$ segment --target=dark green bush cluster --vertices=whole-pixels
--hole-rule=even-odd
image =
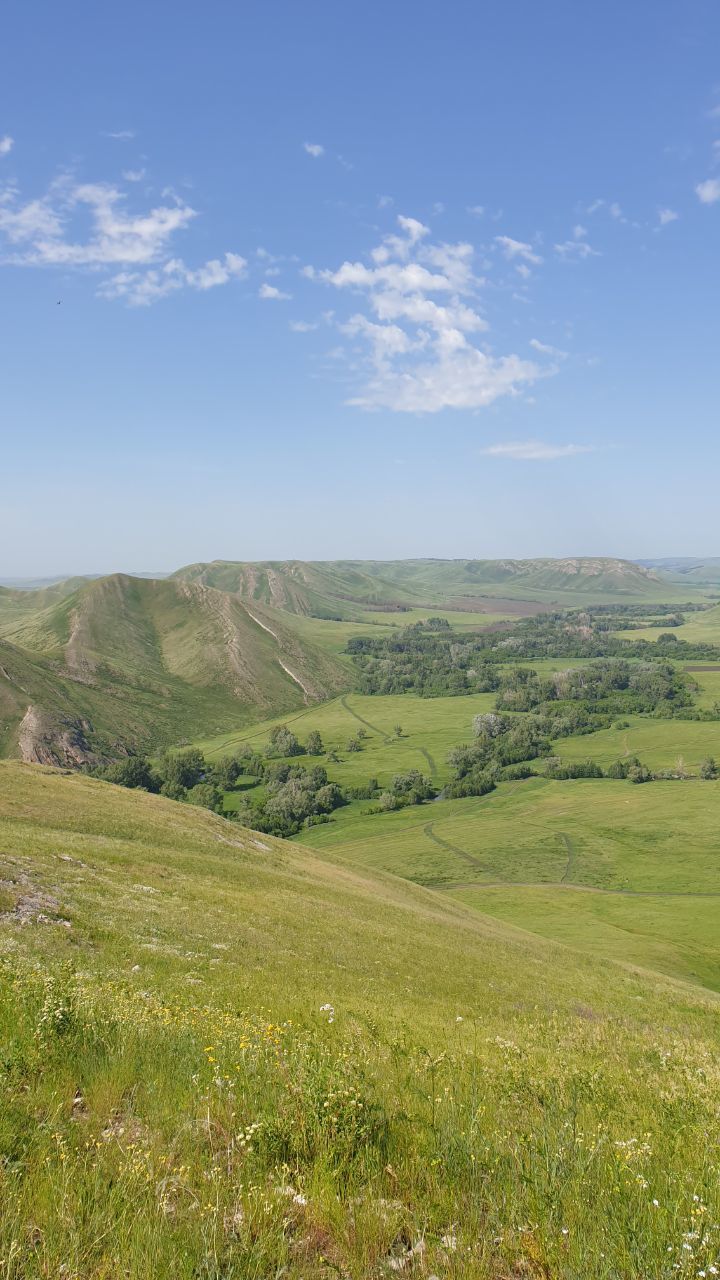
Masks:
[[[237,813],[238,820],[254,829],[285,837],[293,836],[304,826],[327,820],[332,811],[347,802],[345,794],[337,784],[329,781],[326,770],[319,765],[311,768],[285,763],[265,767],[263,795],[246,800]]]
[[[175,800],[183,800],[222,813],[223,803],[222,792],[232,786],[240,775],[241,769],[237,761],[229,759],[209,766],[200,750],[190,748],[178,753],[165,753],[154,763],[144,756],[131,756],[116,762],[96,772],[96,776],[121,786],[158,793]]]

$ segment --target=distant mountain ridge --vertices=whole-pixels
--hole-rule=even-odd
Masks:
[[[440,559],[305,561],[296,560],[255,562],[214,561],[186,566],[171,576],[176,580],[197,581],[293,612],[319,616],[353,617],[359,607],[408,606],[443,604],[466,609],[468,600],[503,597],[559,605],[588,602],[594,599],[619,600],[674,597],[665,582],[653,570],[631,561],[602,557],[568,557],[560,559],[444,560]]]

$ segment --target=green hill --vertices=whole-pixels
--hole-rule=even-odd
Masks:
[[[251,563],[221,561],[184,567],[173,576],[184,581],[197,581],[292,612],[323,617],[353,618],[359,607],[442,605],[462,609],[477,607],[483,599],[565,605],[602,602],[688,599],[688,595],[647,568],[629,561],[599,557],[559,559],[511,560],[432,560],[303,562],[299,561]]]
[[[678,584],[690,584],[696,587],[720,587],[720,557],[676,557],[653,560],[644,560],[637,563],[651,569],[666,581]]]
[[[347,687],[344,665],[267,614],[263,608],[196,583],[159,581],[115,575],[88,583],[3,626],[5,637],[0,643],[0,701],[5,749],[30,761],[75,763],[131,748],[175,742],[204,725],[207,730],[228,728],[261,714],[288,711]],[[76,738],[73,752],[60,741],[69,733]]]
[[[75,776],[8,762],[0,765],[0,1179],[0,1255],[8,1275],[170,1280],[349,1277],[354,1280],[402,1274],[470,1279],[689,1276],[716,1266],[720,1212],[715,1151],[707,1136],[720,1107],[716,997],[643,971],[586,958],[487,917],[422,887],[245,831],[205,811]]]

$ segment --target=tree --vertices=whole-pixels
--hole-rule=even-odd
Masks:
[[[346,745],[346,750],[349,752],[357,752],[361,750],[361,742],[357,736],[348,741]]]
[[[708,757],[700,764],[700,777],[704,780],[714,780],[718,778],[718,767],[713,757]]]
[[[302,754],[303,750],[295,734],[289,730],[288,726],[283,724],[275,727],[271,731],[265,751],[267,756],[278,757],[288,757]]]
[[[308,735],[306,746],[306,751],[308,755],[316,756],[324,754],[324,745],[319,731],[314,729]]]
[[[241,772],[240,762],[235,757],[225,757],[216,763],[210,772],[209,780],[222,790],[229,790],[233,788]]]
[[[173,784],[177,787],[188,789],[204,780],[206,771],[206,765],[203,755],[198,749],[191,748],[176,754],[165,753],[160,764],[160,772],[166,784]],[[162,794],[168,794],[164,789]]]
[[[223,813],[223,797],[218,788],[209,782],[202,782],[187,790],[186,799],[189,803],[212,810],[217,813]]]
[[[492,739],[502,734],[509,728],[509,724],[506,718],[496,713],[490,712],[476,715],[472,721],[473,732],[476,737],[483,737]]]
[[[102,773],[103,779],[128,788],[137,788],[149,791],[158,791],[160,786],[160,780],[151,768],[148,760],[143,757],[130,757],[109,765]]]

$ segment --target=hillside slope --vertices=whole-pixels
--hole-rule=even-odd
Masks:
[[[35,767],[0,764],[0,1032],[4,1043],[0,1252],[14,1261],[12,1274],[169,1280],[279,1276],[300,1280],[341,1275],[360,1280],[405,1272],[477,1280],[693,1274],[715,1264],[719,1202],[708,1131],[720,1109],[716,1000],[653,976],[581,958],[387,875],[327,861],[188,806]],[[692,1273],[685,1266],[684,1245],[692,1231]]]
[[[173,575],[177,580],[201,582],[252,599],[258,599],[286,611],[324,617],[353,618],[359,608],[442,604],[467,609],[484,597],[566,605],[600,602],[688,599],[688,595],[647,568],[633,562],[603,557],[515,560],[433,560],[299,562],[295,561],[252,563],[218,561],[187,566]]]
[[[5,677],[0,670],[0,705],[4,713],[6,743],[21,710],[25,717],[29,706],[44,724],[43,741],[53,734],[47,727],[60,712],[88,723],[78,726],[87,743],[87,754],[111,755],[122,749],[173,742],[205,726],[234,726],[258,712],[279,713],[329,696],[348,685],[344,669],[338,661],[297,636],[274,618],[268,619],[261,605],[247,606],[243,601],[199,584],[141,579],[117,575],[89,583],[4,628]],[[19,735],[19,751],[26,760],[78,762],[62,752],[56,756],[32,745],[32,732]]]

